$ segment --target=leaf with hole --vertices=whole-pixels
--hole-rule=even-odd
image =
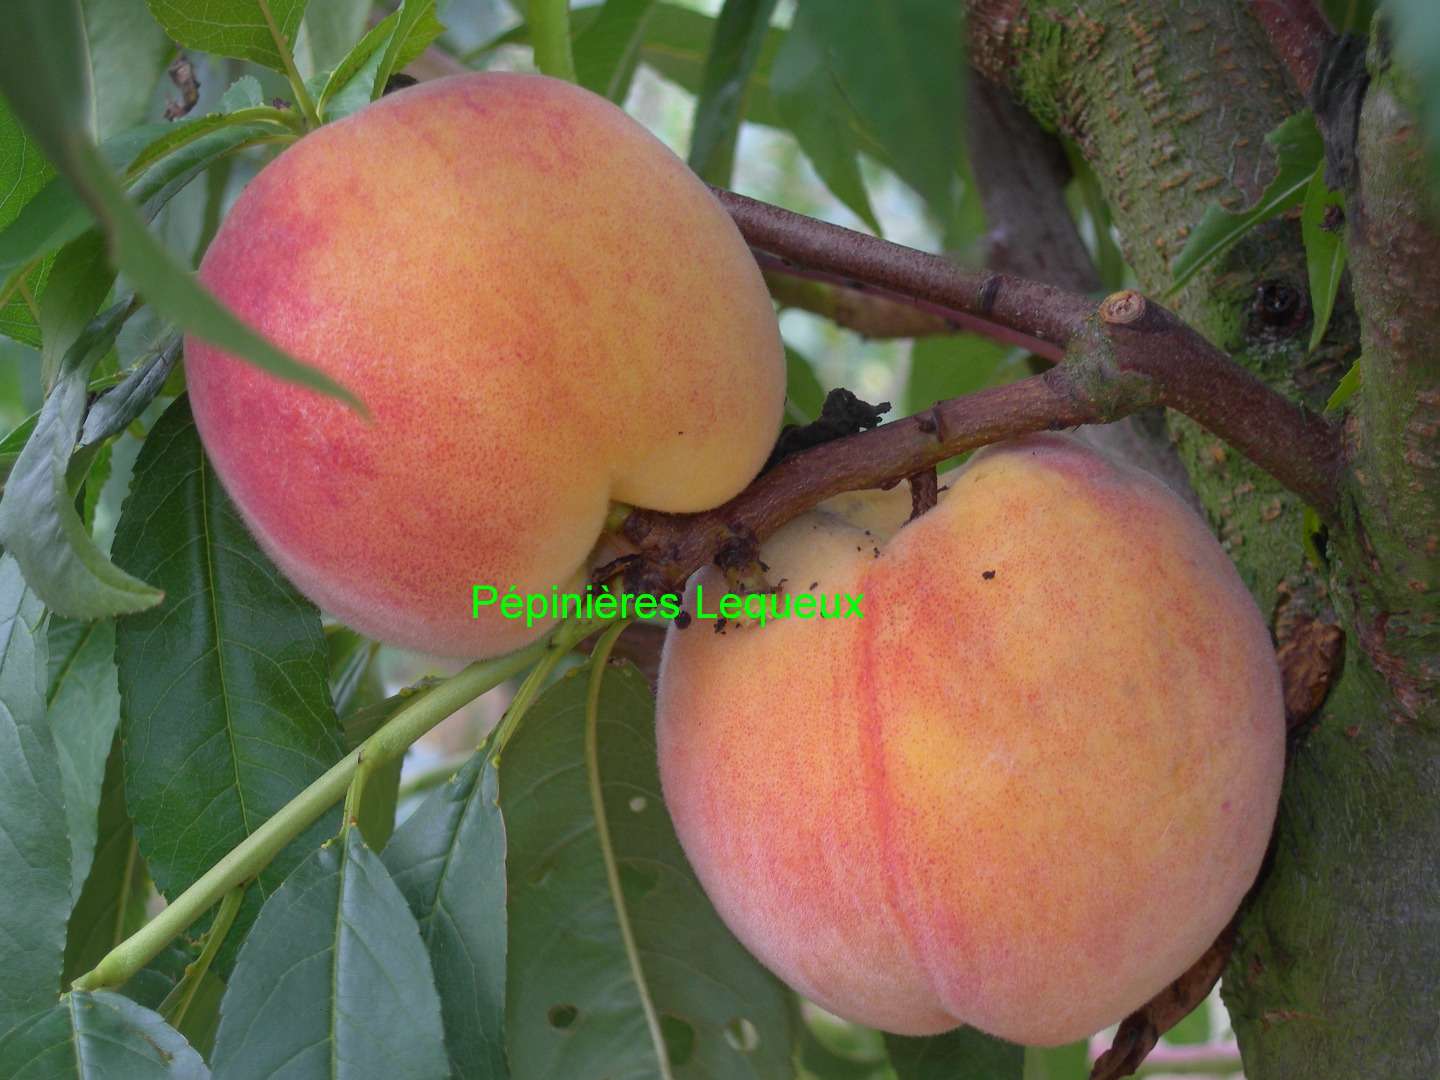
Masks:
[[[512,1068],[516,1076],[651,1075],[748,1078],[788,1075],[794,1036],[792,1012],[784,988],[739,945],[715,913],[683,855],[661,799],[654,736],[654,704],[644,678],[631,666],[608,670],[593,723],[585,715],[588,667],[563,677],[536,702],[504,752],[500,767],[500,804],[507,831],[509,900],[507,1040]]]

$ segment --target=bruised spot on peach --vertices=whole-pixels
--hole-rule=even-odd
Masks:
[[[1277,807],[1284,743],[1279,677],[1267,629],[1232,565],[1199,519],[1156,480],[1058,436],[1037,436],[979,452],[949,483],[937,506],[910,524],[905,491],[838,498],[781,530],[762,549],[773,579],[865,593],[864,620],[736,626],[721,637],[693,627],[668,633],[659,682],[657,728],[664,795],[689,858],[722,918],[758,957],[802,993],[847,1019],[903,1034],[928,1034],[966,1023],[1016,1042],[1046,1045],[1072,1041],[1122,1019],[1195,961],[1227,922],[1258,870]],[[723,590],[718,571],[704,570],[694,583]]]
[[[268,165],[242,193],[206,254],[200,277],[237,315],[282,347],[350,387],[371,409],[366,421],[333,400],[269,376],[192,337],[185,344],[187,380],[198,427],[219,476],[260,543],[299,588],[336,617],[379,639],[439,654],[478,657],[508,652],[544,632],[489,612],[472,619],[472,584],[547,593],[580,582],[611,497],[666,511],[702,510],[731,498],[754,476],[768,453],[783,412],[784,362],[773,306],[750,252],[718,202],[669,150],[602,97],[540,76],[488,73],[438,80],[389,95],[351,117],[313,132]],[[692,243],[679,260],[667,236],[680,228]]]

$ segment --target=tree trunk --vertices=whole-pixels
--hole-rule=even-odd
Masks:
[[[1306,653],[1332,624],[1345,633],[1344,666],[1318,713],[1296,730],[1271,860],[1247,908],[1223,987],[1251,1080],[1341,1080],[1440,1077],[1440,694],[1440,238],[1422,194],[1431,183],[1410,108],[1413,91],[1380,42],[1370,45],[1370,82],[1358,126],[1327,125],[1328,150],[1349,172],[1347,237],[1354,289],[1344,288],[1323,345],[1307,354],[1311,322],[1301,229],[1294,216],[1257,228],[1169,302],[1184,319],[1270,385],[1318,410],[1358,355],[1363,383],[1345,418],[1349,470],[1340,520],[1329,523],[1326,568],[1317,571],[1304,554],[1300,500],[1185,418],[1171,416],[1169,431],[1206,513],[1293,662],[1322,662]],[[1249,5],[1239,0],[971,0],[974,61],[983,74],[1006,84],[1041,123],[1073,139],[1100,177],[1142,289],[1159,298],[1171,285],[1170,263],[1211,200],[1236,210],[1253,202],[1275,171],[1265,135],[1305,104]],[[1326,43],[1306,39],[1287,52],[1312,64]],[[1267,21],[1302,5],[1265,0]]]

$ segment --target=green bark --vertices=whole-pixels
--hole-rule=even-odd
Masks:
[[[1428,180],[1402,81],[1372,49],[1373,84],[1361,119],[1359,190],[1350,193],[1350,246],[1355,298],[1343,291],[1324,344],[1307,356],[1310,321],[1299,221],[1281,219],[1255,231],[1170,301],[1181,317],[1271,385],[1318,410],[1363,345],[1363,386],[1344,425],[1351,463],[1341,521],[1331,523],[1326,571],[1313,569],[1302,552],[1300,501],[1189,421],[1172,417],[1170,431],[1210,520],[1281,640],[1307,616],[1342,626],[1347,640],[1345,665],[1321,712],[1295,736],[1270,865],[1249,905],[1224,985],[1250,1080],[1440,1077],[1440,734],[1436,692],[1440,677],[1440,438],[1440,243],[1416,197]],[[1100,177],[1142,288],[1158,298],[1170,287],[1170,262],[1212,199],[1236,210],[1252,202],[1274,172],[1265,135],[1303,105],[1243,0],[1007,0],[972,0],[977,65],[1009,85],[1038,118],[1075,140]],[[1272,303],[1288,290],[1302,298],[1293,314]]]

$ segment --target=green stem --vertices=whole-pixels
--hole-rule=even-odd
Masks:
[[[659,1064],[662,1080],[672,1080],[665,1040],[642,967],[621,884],[605,809],[598,754],[598,727],[599,697],[608,660],[616,640],[630,620],[619,620],[606,630],[596,643],[591,655],[585,718],[585,762],[597,840],[601,847],[608,885],[615,907],[622,940]]]
[[[577,77],[571,45],[568,0],[529,0],[528,19],[536,65],[542,73],[576,83]]]
[[[320,120],[315,104],[297,70],[289,43],[279,29],[270,10],[268,0],[258,0],[259,6],[285,68],[286,75],[296,99],[296,103],[311,128],[320,127]]]
[[[251,880],[286,846],[344,796],[362,757],[377,766],[401,756],[414,741],[477,696],[527,668],[545,655],[551,643],[544,639],[509,655],[475,663],[417,697],[363,743],[330,768],[219,861],[139,931],[113,949],[93,969],[74,980],[73,989],[88,990],[123,984],[228,892]]]
[[[226,894],[222,901],[214,921],[206,934],[200,956],[186,968],[180,981],[162,1002],[159,1012],[174,1028],[179,1029],[196,993],[226,937],[238,912],[246,890],[242,885]]]
[[[548,652],[530,672],[515,694],[499,724],[492,733],[488,741],[494,764],[498,767],[502,753],[523,717],[546,684],[554,669],[565,655],[595,628],[596,623],[578,620],[562,626],[551,639]]]

